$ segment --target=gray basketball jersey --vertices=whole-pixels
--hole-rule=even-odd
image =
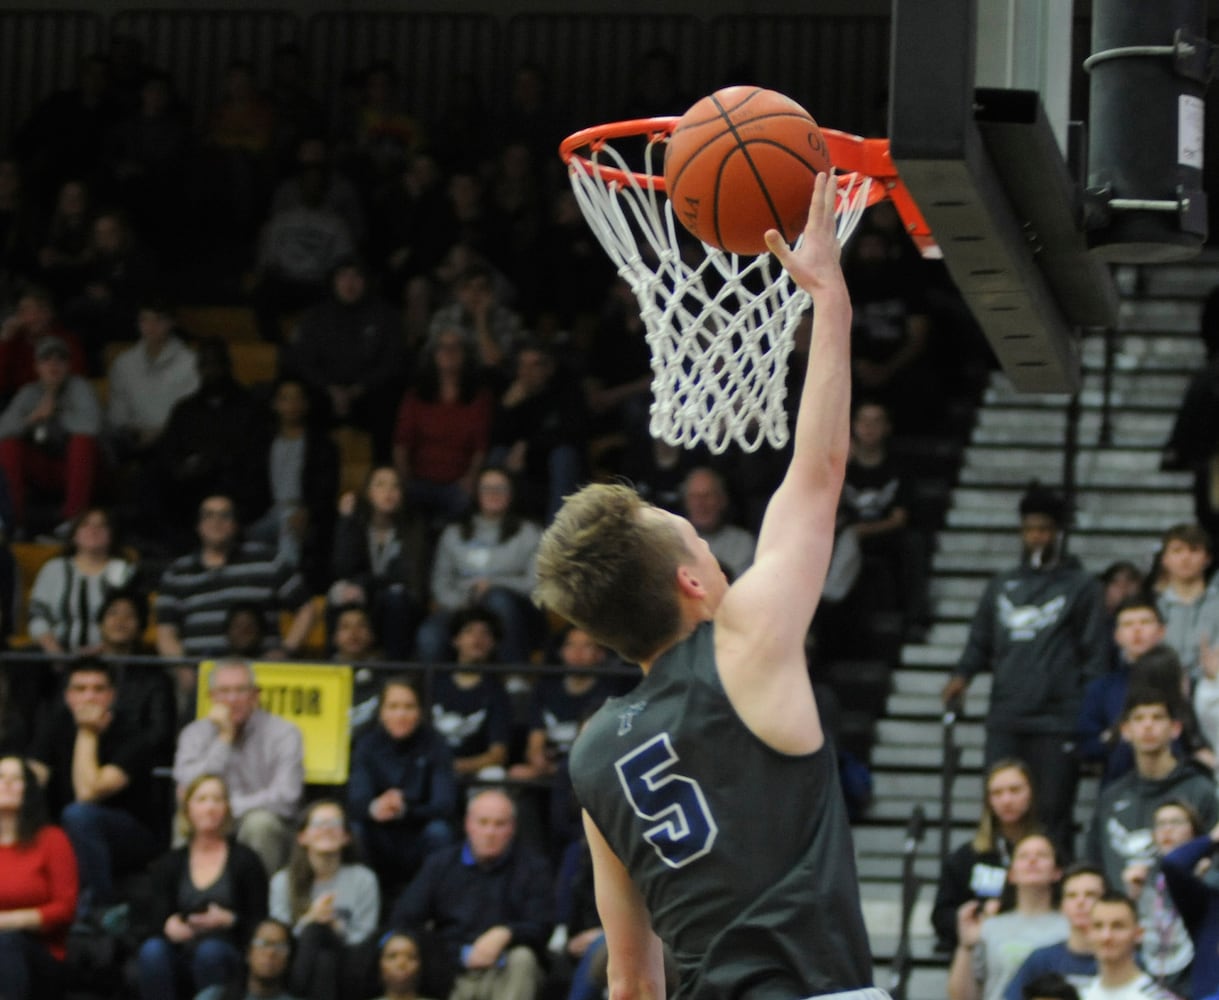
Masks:
[[[799,757],[775,752],[749,731],[729,703],[715,668],[712,625],[707,624],[662,657],[630,695],[608,701],[577,740],[571,756],[571,774],[579,800],[631,875],[646,901],[656,932],[672,949],[682,972],[677,998],[787,1000],[872,985],[870,950],[860,908],[853,848],[832,747]]]

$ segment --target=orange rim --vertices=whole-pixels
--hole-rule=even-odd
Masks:
[[[836,168],[838,188],[848,190],[857,183],[860,175],[872,178],[867,200],[869,206],[887,198],[893,202],[914,242],[922,250],[935,245],[931,231],[893,163],[887,138],[865,138],[835,129],[821,128]],[[679,120],[677,116],[625,120],[589,127],[571,134],[559,145],[560,156],[570,169],[578,169],[613,184],[626,185],[632,180],[645,190],[665,192],[664,176],[624,170],[596,161],[592,158],[612,140],[629,137],[644,137],[649,144],[667,140]]]

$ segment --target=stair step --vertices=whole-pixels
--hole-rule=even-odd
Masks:
[[[1174,299],[1144,299],[1140,300],[1124,300],[1119,304],[1118,328],[1123,331],[1158,332],[1196,335],[1199,328],[1202,306],[1201,301],[1186,301]]]
[[[1205,355],[1204,348],[1195,328],[1191,333],[1174,335],[1165,331],[1154,331],[1150,334],[1128,330],[1115,332],[1113,339],[1113,360],[1116,368],[1128,370],[1190,372],[1204,364]],[[1104,336],[1088,337],[1082,344],[1081,361],[1085,369],[1102,370],[1106,360],[1107,345]]]
[[[942,559],[949,560],[965,556],[983,559],[1000,569],[1009,569],[1016,565],[1018,552],[1014,547],[1012,536],[996,534],[992,531],[956,530],[940,534],[934,560],[938,567]],[[1167,521],[1160,530],[1123,534],[1093,531],[1073,531],[1069,540],[1069,551],[1088,565],[1095,562],[1106,565],[1115,558],[1123,557],[1132,551],[1136,552],[1155,547],[1163,530],[1173,522]]]
[[[1067,423],[1065,410],[982,409],[971,440],[976,445],[1044,445],[1061,446],[1065,438]],[[1108,425],[1111,444],[1117,447],[1136,447],[1159,448],[1169,436],[1175,415],[1167,411],[1138,413],[1117,411],[1110,414]],[[1098,443],[1102,425],[1102,415],[1097,411],[1087,411],[1081,414],[1077,430],[1078,439],[1085,444]]]
[[[876,770],[888,768],[917,767],[931,768],[943,766],[943,757],[942,746],[887,745],[877,742],[872,749],[870,757],[871,767]],[[960,760],[961,770],[978,770],[982,767],[983,749],[979,746],[963,748]]]
[[[890,718],[877,719],[876,733],[878,745],[893,745],[907,747],[932,747],[938,750],[943,747],[943,728],[939,720],[906,720]],[[954,731],[955,742],[962,747],[981,748],[984,744],[984,728],[981,721],[963,721],[956,724]]]
[[[1175,264],[1135,265],[1125,265],[1115,268],[1114,277],[1123,295],[1132,299],[1135,295],[1145,298],[1190,298],[1201,302],[1212,289],[1219,284],[1219,260],[1213,250],[1205,249],[1200,255],[1187,262]]]

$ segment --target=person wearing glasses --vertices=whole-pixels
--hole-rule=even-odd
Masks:
[[[255,672],[247,660],[225,659],[216,663],[208,679],[211,707],[207,716],[188,724],[179,735],[172,774],[180,790],[203,774],[220,774],[230,789],[237,840],[253,849],[262,860],[268,876],[283,867],[291,841],[293,825],[302,796],[304,781],[303,744],[300,731],[290,722],[259,708],[259,689]]]
[[[376,947],[375,933],[380,911],[380,889],[376,874],[366,866],[356,862],[351,827],[342,804],[332,799],[320,799],[307,806],[301,815],[289,863],[271,879],[269,912],[290,927],[298,945],[290,976],[292,991],[309,1000],[337,1000],[361,995],[368,970],[375,963]]]
[[[230,980],[229,984],[211,986],[197,994],[194,1000],[298,1000],[295,996],[289,993],[284,985],[293,949],[289,928],[280,921],[268,918],[259,923],[246,951],[246,975]]]

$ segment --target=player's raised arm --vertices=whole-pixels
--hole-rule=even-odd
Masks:
[[[849,439],[851,306],[839,263],[840,249],[835,230],[836,184],[828,174],[819,174],[801,246],[793,251],[774,230],[767,234],[767,245],[800,286],[813,297],[814,319],[806,376],[798,408],[793,457],[785,478],[771,500],[763,520],[754,565],[730,589],[717,614],[717,654],[721,675],[739,712],[754,729],[751,707],[761,719],[779,711],[775,727],[799,732],[806,723],[812,692],[794,697],[789,682],[801,675],[808,688],[803,642],[820,597],[833,546],[836,511],[848,455]],[[796,752],[814,749],[821,743],[819,726],[810,744],[780,747]]]

